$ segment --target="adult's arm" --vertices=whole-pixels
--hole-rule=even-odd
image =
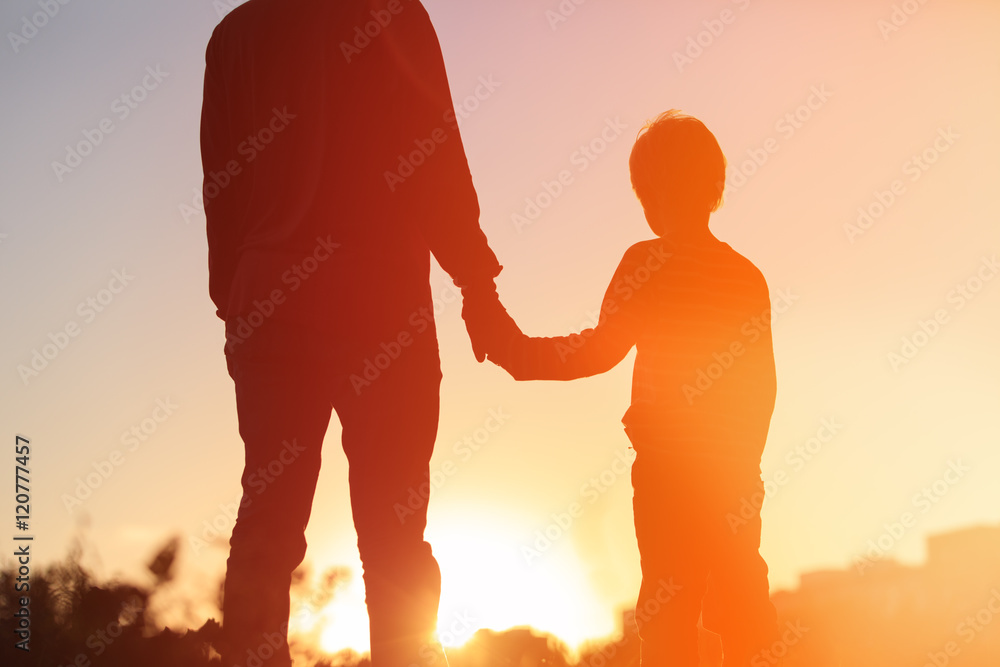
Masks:
[[[500,272],[500,266],[480,226],[480,209],[452,102],[451,92],[438,37],[423,6],[415,1],[403,1],[403,9],[388,28],[388,46],[402,71],[413,103],[398,111],[407,118],[407,130],[401,138],[399,152],[410,168],[394,163],[385,174],[387,196],[402,196],[413,202],[414,220],[436,260],[459,286],[486,285],[492,288],[492,279]]]

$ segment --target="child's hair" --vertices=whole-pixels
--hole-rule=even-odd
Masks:
[[[629,162],[632,186],[644,208],[654,210],[664,198],[686,208],[714,212],[721,204],[725,180],[726,160],[715,137],[700,120],[671,108],[641,128],[632,150]]]

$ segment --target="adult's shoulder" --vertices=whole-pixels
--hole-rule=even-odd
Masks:
[[[221,35],[231,31],[240,29],[258,22],[263,18],[263,14],[268,10],[267,4],[270,0],[250,0],[234,8],[223,17],[215,28],[213,35],[217,34]]]
[[[297,25],[307,28],[321,29],[332,20],[343,20],[351,14],[361,18],[361,12],[367,4],[364,0],[344,0],[340,2],[328,2],[321,0],[249,0],[228,12],[217,25],[213,33],[213,38],[217,35],[223,36],[229,34],[233,35],[275,30],[278,26]]]
[[[268,22],[263,14],[264,8],[258,0],[250,0],[234,8],[225,15],[214,28],[208,45],[210,52],[214,47],[222,48],[222,44],[232,39],[236,36],[241,35],[253,30],[254,26],[264,25]]]

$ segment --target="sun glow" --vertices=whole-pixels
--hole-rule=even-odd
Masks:
[[[349,648],[361,654],[367,652],[370,648],[367,608],[365,604],[364,584],[362,579],[356,572],[350,582],[335,594],[333,599],[319,614],[317,625],[322,628],[320,635],[320,646],[323,651],[333,654]]]
[[[616,630],[616,619],[613,612],[594,594],[579,556],[569,538],[556,543],[541,556],[528,561],[520,548],[527,538],[517,527],[506,525],[497,516],[484,523],[482,517],[451,516],[431,523],[442,528],[428,529],[427,536],[442,570],[442,592],[439,610],[438,638],[445,647],[456,648],[466,644],[479,629],[503,630],[526,626],[552,634],[564,642],[573,652],[587,640],[612,635]],[[370,648],[367,611],[364,600],[364,583],[358,571],[319,613],[301,622],[291,630],[318,637],[319,647],[326,653],[333,654],[348,649],[364,654]]]
[[[514,527],[502,525],[495,516],[487,523],[481,518],[452,517],[448,520],[435,522],[449,527],[427,533],[441,567],[443,580],[438,629],[440,639],[445,646],[458,646],[466,642],[478,629],[485,628],[500,631],[519,626],[529,626],[554,635],[574,649],[586,640],[611,634],[617,629],[613,613],[599,601],[588,580],[580,559],[568,538],[554,545],[546,553],[529,563],[520,549],[527,537]]]

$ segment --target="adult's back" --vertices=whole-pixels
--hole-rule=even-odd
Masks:
[[[497,274],[496,259],[478,225],[479,208],[451,104],[451,97],[436,34],[421,3],[412,1],[251,0],[227,15],[209,42],[202,136],[210,258],[210,293],[223,320],[249,313],[276,288],[291,298],[277,317],[334,324],[337,330],[359,336],[376,335],[400,325],[428,299],[429,250],[456,280],[467,282]],[[330,257],[289,272],[318,249],[337,245]]]

